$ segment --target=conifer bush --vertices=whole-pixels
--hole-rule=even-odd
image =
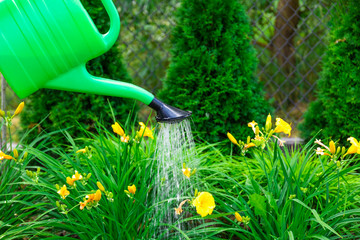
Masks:
[[[245,125],[249,119],[259,121],[269,112],[269,104],[265,101],[261,84],[255,76],[255,70],[257,66],[255,51],[251,44],[251,29],[245,12],[241,5],[235,0],[209,0],[205,1],[191,0],[184,0],[177,12],[177,25],[172,32],[172,60],[164,84],[164,88],[159,94],[159,98],[170,104],[180,108],[192,111],[196,128],[207,141],[214,142],[226,139],[226,132],[230,130],[235,131],[241,135],[247,135],[251,130]]]
[[[83,131],[80,132],[78,123],[85,129],[92,130],[96,121],[101,120],[108,123],[113,123],[111,116],[111,112],[108,99],[118,120],[124,122],[134,106],[134,101],[129,99],[103,96],[89,94],[69,92],[45,89],[41,89],[27,98],[27,104],[26,113],[21,116],[21,123],[24,128],[30,127],[41,122],[41,128],[50,131],[71,127],[68,131],[73,137],[79,137],[83,135]],[[122,58],[115,44],[108,52],[97,58],[87,63],[87,68],[90,73],[96,76],[127,82],[133,81],[129,76],[123,63]],[[84,6],[88,12],[101,33],[106,33],[109,28],[109,18],[100,0],[92,0],[90,1],[82,1]],[[35,130],[32,134],[37,134]],[[42,121],[47,116],[49,117]]]
[[[348,10],[342,17],[337,17],[331,30],[331,41],[324,61],[322,74],[318,82],[318,91],[317,100],[311,104],[305,116],[305,122],[299,127],[302,131],[303,137],[309,139],[322,129],[318,138],[330,137],[335,140],[346,141],[346,136],[360,136],[359,120],[360,108],[360,28],[358,23],[360,19],[360,5],[354,1],[349,1]]]

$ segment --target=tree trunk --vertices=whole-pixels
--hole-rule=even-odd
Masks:
[[[275,22],[275,31],[274,36],[272,42],[272,47],[273,51],[276,56],[279,65],[283,70],[286,75],[292,75],[295,69],[296,64],[295,60],[294,39],[296,32],[299,19],[298,10],[299,12],[299,0],[279,0],[277,8],[277,14]]]

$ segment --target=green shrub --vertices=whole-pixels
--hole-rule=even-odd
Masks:
[[[110,114],[110,106],[114,109],[116,117],[121,121],[125,121],[129,113],[133,107],[133,100],[113,97],[109,97],[80,93],[43,89],[31,95],[27,100],[27,106],[21,118],[22,127],[26,128],[36,123],[41,123],[41,128],[49,130],[49,131],[71,127],[68,131],[71,135],[79,137],[83,132],[79,130],[80,128],[77,122],[85,129],[92,130],[96,121],[102,118],[104,122],[110,123],[113,121]],[[107,53],[91,61],[87,64],[87,68],[91,74],[102,77],[127,82],[132,82],[123,64],[122,58],[115,44]],[[106,12],[99,1],[93,0],[91,1],[84,1],[83,3],[101,33],[105,33],[109,28],[109,20]],[[41,122],[49,113],[49,117],[45,120]],[[109,100],[110,105],[108,104],[107,99]]]
[[[339,23],[332,26],[331,35],[331,41],[324,63],[323,71],[318,82],[318,99],[310,105],[308,112],[305,115],[305,121],[300,127],[304,138],[310,138],[321,129],[320,137],[330,137],[335,140],[340,139],[344,142],[348,136],[360,137],[360,129],[358,126],[358,117],[360,113],[360,27],[357,23],[360,18],[360,7],[358,3],[350,3],[348,7],[348,12],[341,17]]]
[[[177,24],[172,33],[172,60],[167,77],[164,81],[164,89],[160,92],[159,97],[166,102],[179,108],[193,111],[193,118],[197,129],[208,142],[215,142],[226,138],[226,132],[230,130],[246,136],[251,131],[246,125],[246,121],[250,120],[261,121],[262,117],[269,112],[269,104],[264,100],[262,86],[254,75],[257,64],[255,56],[255,51],[250,42],[251,30],[244,10],[237,0],[212,0],[206,1],[184,0],[177,13]]]

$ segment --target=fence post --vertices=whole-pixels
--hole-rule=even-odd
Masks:
[[[5,98],[6,94],[6,82],[3,75],[0,72],[1,78],[1,111],[2,109],[5,113],[6,111],[6,102]],[[6,143],[6,126],[5,123],[2,127],[1,132],[0,143],[0,147],[3,148],[3,147]]]

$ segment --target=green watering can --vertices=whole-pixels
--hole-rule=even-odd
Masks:
[[[190,116],[191,112],[181,110],[166,104],[155,98],[153,94],[137,86],[127,83],[93,76],[87,72],[85,65],[90,60],[97,57],[110,49],[118,37],[120,29],[120,19],[112,0],[101,0],[110,18],[110,30],[105,34],[101,35],[87,12],[79,0],[0,0],[0,71],[4,76],[11,88],[20,98],[24,98],[42,88],[79,92],[136,99],[148,105],[157,111],[156,120],[160,122],[179,121]]]

